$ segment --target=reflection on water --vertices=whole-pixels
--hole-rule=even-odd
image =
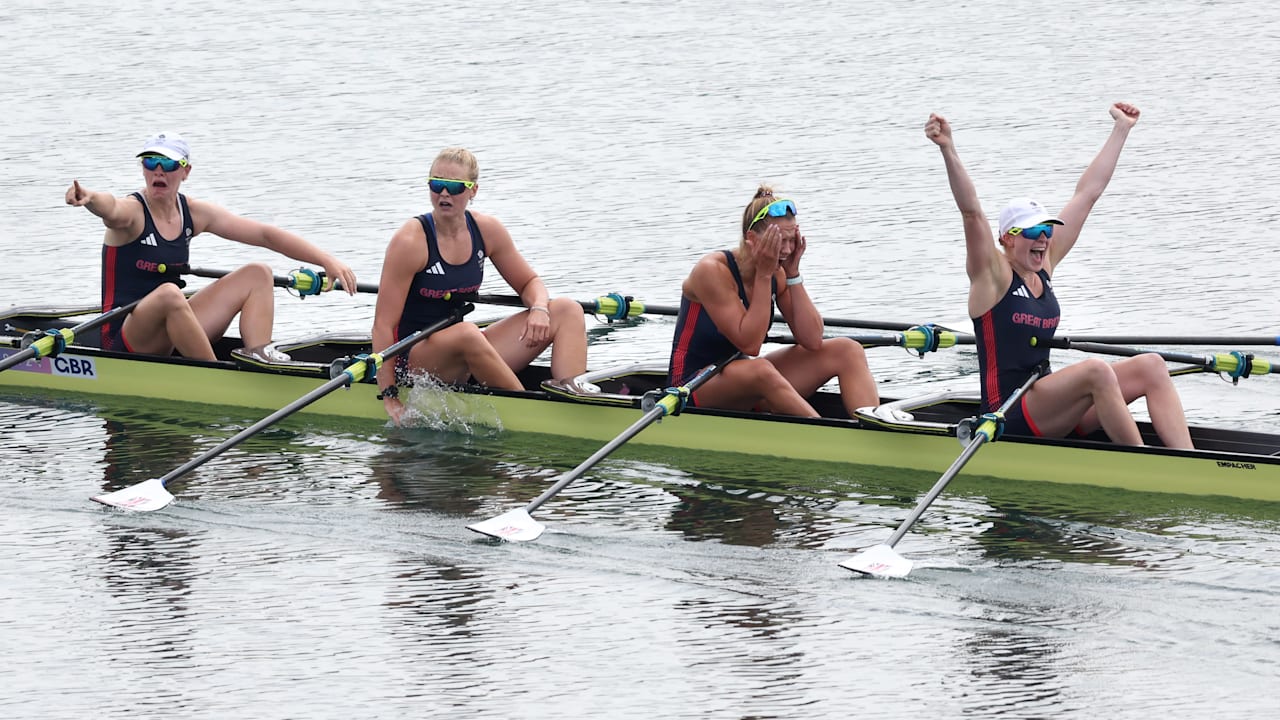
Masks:
[[[131,527],[123,524],[118,526],[103,526],[103,541],[94,562],[106,595],[112,599],[102,623],[111,630],[100,634],[92,640],[103,656],[109,658],[116,672],[124,676],[139,672],[165,672],[173,666],[192,668],[199,666],[199,650],[194,646],[190,628],[208,622],[201,610],[193,605],[192,593],[198,593],[202,572],[195,560],[200,551],[199,534],[168,528]]]
[[[973,714],[1049,714],[1081,707],[1079,667],[1122,673],[1134,663],[1120,648],[1171,632],[1204,641],[1221,632],[1258,640],[1231,651],[1261,661],[1272,651],[1264,634],[1244,633],[1280,588],[1280,510],[1266,505],[1009,482],[961,475],[898,547],[919,563],[905,583],[858,579],[834,565],[859,547],[883,541],[935,478],[919,473],[625,446],[537,511],[549,530],[537,543],[496,544],[465,531],[464,524],[523,504],[596,449],[593,443],[525,433],[466,434],[369,422],[290,420],[253,438],[174,484],[179,501],[159,514],[130,514],[96,507],[86,496],[162,474],[255,421],[241,411],[174,404],[29,400],[3,403],[6,431],[0,458],[15,463],[59,449],[78,470],[43,468],[39,490],[31,479],[11,486],[0,532],[23,550],[0,559],[0,572],[36,579],[0,591],[0,630],[38,658],[61,658],[58,642],[77,634],[76,652],[106,659],[88,678],[120,691],[150,675],[185,680],[129,707],[170,706],[177,714],[242,710],[226,691],[246,687],[322,716],[356,708],[326,689],[334,673],[355,677],[373,698],[423,698],[429,708],[559,706],[570,698],[597,712],[651,706],[652,698],[631,684],[638,675],[662,679],[665,706],[732,716],[776,716],[844,706],[837,700],[878,696],[886,686],[943,693]],[[43,638],[51,592],[75,593],[89,609]],[[1233,605],[1209,624],[1195,619],[1206,597]],[[1161,579],[1162,616],[1142,588]],[[937,712],[932,700],[916,699],[903,710]],[[579,680],[573,690],[550,680],[567,671]],[[0,680],[36,684],[33,675],[11,673]],[[922,677],[948,678],[939,685],[916,686]],[[64,705],[89,711],[89,699]]]
[[[1066,697],[1060,675],[1063,664],[1070,661],[1062,654],[1062,640],[1041,626],[1044,617],[1058,617],[1068,608],[1049,606],[1027,608],[1022,602],[1026,598],[970,598],[981,607],[977,631],[962,640],[961,651],[972,658],[973,671],[970,682],[982,689],[981,705],[969,709],[994,714],[1050,715],[1067,710],[1075,710]]]

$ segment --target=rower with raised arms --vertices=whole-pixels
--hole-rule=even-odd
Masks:
[[[187,298],[177,284],[179,271],[188,265],[190,240],[206,232],[240,243],[268,248],[296,260],[321,266],[352,295],[356,288],[356,275],[346,264],[296,234],[268,224],[242,217],[210,202],[198,200],[178,191],[193,169],[189,143],[176,133],[162,132],[147,139],[137,156],[146,183],[141,190],[122,197],[90,190],[75,180],[64,195],[67,205],[86,208],[106,225],[102,254],[102,302],[104,311],[142,299],[126,317],[103,325],[101,347],[110,350],[166,355],[176,351],[187,359],[216,360],[212,344],[222,337],[238,313],[241,337],[250,356],[267,360],[289,359],[269,348],[274,321],[274,277],[269,265],[253,262],[230,272]]]
[[[799,265],[808,244],[797,223],[797,208],[794,200],[775,196],[772,186],[760,185],[743,212],[741,237],[737,249],[716,251],[702,257],[684,281],[669,365],[668,383],[679,387],[705,367],[740,352],[749,357],[735,360],[691,396],[692,405],[741,410],[754,409],[813,418],[819,415],[806,398],[833,378],[838,378],[843,406],[851,417],[857,408],[879,404],[879,395],[862,346],[849,338],[824,338],[824,321],[806,290]],[[758,358],[773,320],[774,302],[797,342]]]
[[[1087,216],[1110,182],[1125,142],[1140,113],[1132,104],[1116,103],[1108,109],[1114,122],[1108,139],[1078,181],[1073,196],[1056,216],[1035,200],[1024,198],[1014,200],[1000,212],[998,234],[994,236],[973,184],[956,151],[949,121],[933,113],[925,124],[925,135],[941,149],[953,197],[962,215],[967,252],[966,268],[970,282],[967,308],[975,326],[984,413],[994,411],[1047,356],[1061,315],[1051,282],[1058,265],[1075,246]],[[1086,359],[1042,377],[1006,415],[1005,433],[1063,438],[1074,433],[1086,436],[1101,428],[1113,442],[1140,446],[1143,440],[1127,404],[1144,397],[1155,430],[1166,447],[1192,448],[1183,407],[1164,361],[1159,354],[1145,353],[1110,364],[1095,358]]]
[[[552,377],[566,380],[586,371],[586,337],[583,307],[570,298],[550,298],[544,283],[517,249],[508,231],[497,218],[468,209],[479,190],[479,165],[474,153],[454,146],[441,151],[431,165],[428,183],[432,211],[407,220],[393,236],[385,252],[372,333],[374,348],[381,349],[452,312],[458,297],[479,291],[486,261],[490,261],[527,308],[482,329],[472,322],[461,322],[440,331],[378,372],[379,397],[392,420],[399,424],[406,410],[398,390],[414,370],[424,371],[439,382],[459,384],[472,380],[489,387],[511,390],[524,389],[516,374],[550,346]]]

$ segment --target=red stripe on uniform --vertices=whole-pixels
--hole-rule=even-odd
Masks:
[[[104,273],[102,282],[103,298],[103,313],[109,310],[113,307],[115,296],[116,264],[117,248],[113,246],[106,247],[106,255],[104,259]]]
[[[115,299],[115,287],[117,258],[116,260],[117,246],[107,246],[103,262],[104,272],[102,281],[103,303],[103,313],[113,308]],[[101,326],[101,345],[106,348],[110,323]]]
[[[981,317],[982,330],[985,347],[985,373],[982,379],[991,408],[999,407],[1003,401],[1000,390],[999,379],[999,372],[996,349],[997,345],[994,331],[993,310],[990,310]]]
[[[685,361],[688,348],[697,325],[698,318],[702,310],[701,303],[690,303],[688,313],[685,318],[685,322],[673,353],[672,372],[672,382],[681,382],[685,375]]]

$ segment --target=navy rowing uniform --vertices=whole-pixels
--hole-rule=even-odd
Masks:
[[[670,386],[681,386],[690,380],[700,371],[709,365],[721,362],[739,349],[721,333],[701,303],[692,301],[683,295],[674,333],[667,381]],[[740,271],[731,251],[722,250],[737,286],[738,295],[744,306],[749,308],[749,302]],[[773,299],[776,295],[776,282],[770,304],[770,315],[773,311]]]
[[[418,217],[426,236],[428,255],[426,266],[414,275],[396,332],[398,340],[448,316],[458,307],[458,300],[447,300],[446,296],[452,293],[477,293],[483,280],[486,251],[481,233],[471,214],[468,210],[465,217],[471,240],[471,251],[465,263],[455,265],[446,262],[441,258],[432,212]]]
[[[143,206],[144,226],[139,236],[129,243],[121,246],[103,246],[101,292],[103,312],[127,304],[144,297],[166,282],[175,282],[177,269],[188,265],[190,240],[195,235],[193,222],[185,195],[177,195],[182,225],[179,237],[172,239],[164,238],[157,229],[153,217],[142,193],[135,192],[131,194]],[[103,325],[101,329],[101,347],[108,350],[131,351],[122,334],[124,318]]]
[[[1015,272],[1005,295],[993,308],[978,318],[973,318],[980,370],[982,407],[984,412],[991,412],[999,408],[1006,398],[1023,385],[1040,364],[1047,361],[1050,351],[1049,342],[1054,336],[1060,320],[1060,309],[1046,270],[1037,271],[1044,289],[1041,297],[1034,297],[1020,276]],[[1040,434],[1022,405],[1014,408],[1007,414],[1005,432],[1012,434]]]

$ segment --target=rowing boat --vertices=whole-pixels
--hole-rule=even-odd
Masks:
[[[949,390],[885,401],[846,417],[837,393],[822,389],[810,400],[823,417],[812,419],[691,407],[637,435],[632,444],[916,470],[936,474],[947,468],[958,452],[957,430],[978,412],[977,396]],[[57,355],[28,360],[0,373],[0,390],[10,393],[65,393],[188,401],[268,412],[290,403],[334,377],[349,358],[371,351],[368,336],[323,335],[274,343],[290,360],[266,361],[244,355],[236,338],[226,338],[215,346],[219,361],[206,361],[106,352],[82,340]],[[1110,487],[1145,492],[1211,495],[1280,502],[1280,435],[1193,426],[1194,451],[1112,445],[1100,434],[1084,439],[1045,439],[1005,436],[970,462],[964,474],[1009,479]],[[525,391],[494,390],[473,385],[440,387],[423,384],[407,394],[413,407],[428,418],[447,418],[471,426],[489,426],[503,431],[555,434],[605,443],[635,421],[664,389],[666,366],[632,365],[594,370],[567,381],[553,381],[546,366],[534,365],[519,373]],[[99,311],[95,308],[15,308],[0,313],[0,359],[20,351],[25,337],[70,325],[69,317]],[[325,396],[301,412],[386,422],[385,412],[372,384],[358,383]],[[1145,440],[1159,442],[1149,423],[1139,423]]]

